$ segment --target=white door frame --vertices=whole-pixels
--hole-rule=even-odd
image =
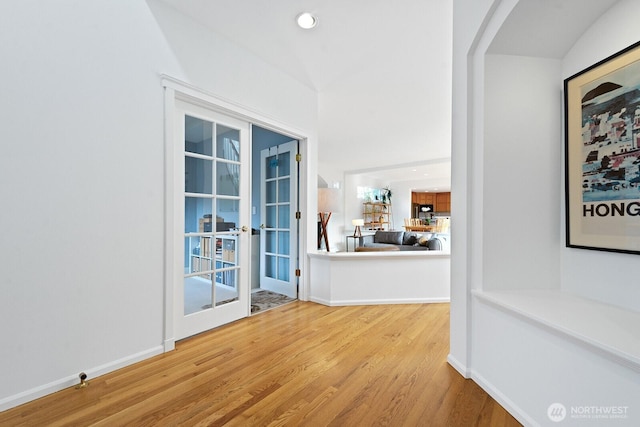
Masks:
[[[174,136],[175,127],[174,120],[177,100],[181,100],[219,112],[285,135],[300,141],[300,151],[303,160],[300,166],[300,205],[302,213],[300,224],[300,267],[303,273],[299,279],[299,300],[308,300],[309,288],[308,280],[309,274],[309,261],[306,255],[310,234],[312,242],[315,238],[311,233],[315,231],[316,217],[315,210],[316,202],[308,197],[315,199],[316,192],[308,191],[310,169],[308,160],[310,132],[305,132],[267,117],[252,110],[224,99],[169,76],[161,75],[161,83],[164,89],[164,151],[165,155],[164,174],[164,214],[165,218],[164,231],[164,333],[163,344],[165,352],[175,349],[176,335],[174,314],[174,296],[176,268],[182,272],[182,266],[175,266],[176,253],[182,246],[175,241],[175,228],[183,229],[184,224],[175,224],[180,216],[177,210],[185,208],[174,203],[176,192],[183,192],[183,177],[175,173]],[[315,228],[308,230],[312,223]]]

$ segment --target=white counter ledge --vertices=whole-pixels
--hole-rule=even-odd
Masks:
[[[492,305],[539,327],[551,330],[577,342],[635,371],[640,373],[640,333],[638,329],[640,322],[640,313],[555,290],[496,290],[490,291],[472,290],[473,296],[483,303]]]
[[[320,251],[308,254],[310,261],[310,300],[322,304],[331,306],[348,305],[393,304],[450,302],[450,253],[441,251],[401,251],[379,252],[343,252],[329,253]]]

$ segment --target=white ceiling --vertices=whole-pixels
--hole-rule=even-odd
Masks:
[[[398,2],[383,0],[359,0],[337,1],[315,0],[159,0],[271,64],[318,93],[319,107],[320,171],[325,166],[346,171],[376,168],[378,175],[384,175],[389,166],[425,162],[450,156],[451,3],[440,0],[405,0]],[[320,19],[317,27],[311,30],[299,29],[294,20],[301,11],[311,11]]]
[[[314,0],[159,0],[256,55],[319,93],[320,106],[319,135],[321,146],[319,162],[352,173],[360,171],[390,182],[415,175],[412,170],[421,165],[433,171],[435,159],[450,158],[450,126],[451,22],[451,2],[439,0],[405,0],[398,2],[383,0],[356,0],[340,1]],[[521,0],[510,15],[491,45],[490,53],[562,58],[589,25],[617,0]],[[295,25],[295,18],[301,11],[310,11],[318,17],[320,23],[313,30],[302,30]],[[443,186],[425,177],[424,189]],[[442,170],[435,174],[441,182]],[[450,162],[443,168],[450,170]]]
[[[405,0],[402,5],[385,0],[353,0],[343,1],[309,0],[161,0],[180,12],[253,53],[313,89],[321,91],[346,74],[357,72],[371,64],[372,60],[381,56],[390,55],[399,48],[398,43],[402,39],[411,47],[419,49],[418,40],[407,39],[415,30],[410,27],[420,24],[421,17],[411,15],[418,11],[428,12],[428,8],[420,5],[441,1],[437,0]],[[319,24],[312,30],[300,29],[295,22],[296,15],[304,11],[312,12],[319,18]]]
[[[361,177],[370,178],[374,182],[381,180],[388,182],[410,182],[411,189],[414,191],[443,192],[450,191],[451,185],[451,165],[449,159],[438,159],[428,162],[421,162],[414,164],[407,164],[395,166],[391,166],[382,170],[378,169],[350,171],[349,174],[356,174]]]
[[[488,50],[488,53],[551,58],[559,59],[563,58],[573,45],[592,23],[618,0],[521,0],[515,7],[497,34]]]

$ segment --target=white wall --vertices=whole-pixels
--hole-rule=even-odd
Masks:
[[[639,255],[618,254],[563,248],[561,249],[562,265],[562,289],[575,294],[638,311],[640,311],[640,287],[635,279],[640,263]],[[562,79],[569,77],[591,65],[623,49],[640,40],[640,32],[636,17],[640,15],[640,3],[632,0],[621,1],[590,28],[573,47],[563,60]],[[562,224],[562,237],[565,233],[563,219]]]
[[[439,251],[397,251],[392,253],[371,252],[327,254],[310,254],[311,261],[310,265],[314,279],[310,291],[310,300],[318,303],[332,306],[347,305],[395,304],[448,302],[450,294],[450,253]]]
[[[412,191],[421,187],[425,181],[421,180],[418,180],[416,181],[399,181],[393,182],[389,185],[392,190],[393,216],[394,228],[397,230],[404,230],[404,219],[413,217],[411,210],[412,201],[411,203]]]
[[[526,426],[552,426],[556,425],[576,427],[638,426],[638,398],[640,391],[640,373],[602,355],[580,342],[573,340],[562,334],[546,329],[484,303],[476,303],[473,308],[473,325],[479,332],[472,336],[474,380],[511,411]],[[572,407],[578,409],[591,406],[595,407],[608,406],[627,407],[625,419],[588,419],[572,418],[570,413]],[[562,403],[570,414],[560,423],[551,422],[547,414],[548,407],[554,403]]]
[[[480,26],[458,24],[468,22],[469,11],[476,1],[454,2],[454,103],[452,209],[457,214],[453,217],[452,268],[451,346],[450,362],[463,373],[477,381],[526,425],[553,425],[546,412],[550,404],[558,401],[566,406],[589,406],[628,405],[632,411],[629,418],[612,422],[590,420],[590,425],[638,425],[637,397],[640,393],[637,362],[639,354],[632,352],[623,357],[615,345],[622,342],[636,349],[640,341],[637,334],[620,321],[626,318],[636,319],[640,306],[637,290],[631,287],[638,264],[637,256],[614,254],[564,248],[564,229],[562,153],[563,144],[561,83],[564,78],[638,40],[640,31],[634,23],[640,9],[636,1],[620,1],[589,28],[563,60],[485,55],[486,39],[498,30],[517,1],[506,0],[489,3],[475,23],[485,20]],[[556,299],[562,290],[595,300],[589,313],[580,312],[581,298],[569,304]],[[541,297],[542,304],[531,313],[518,309],[527,307],[527,299],[537,294],[523,293],[524,287],[530,290],[553,289]],[[558,318],[569,318],[583,334],[577,334],[545,316],[548,311]],[[497,306],[486,301],[491,292],[499,298],[512,299],[520,304]],[[609,318],[605,311],[606,303],[629,309]],[[584,420],[568,419],[562,425],[587,425]],[[517,166],[510,160],[519,156],[527,158]],[[614,330],[627,338],[616,341]],[[528,209],[537,200],[541,201],[538,209]],[[613,329],[611,335],[602,329],[604,324]],[[465,207],[466,217],[456,215]],[[604,332],[595,339],[595,330]]]
[[[318,171],[328,183],[344,179],[345,211],[341,219],[342,233],[352,233],[351,219],[362,217],[360,202],[350,198],[349,178],[342,178],[345,171],[363,170],[449,158],[451,154],[451,71],[452,1],[428,0],[413,0],[403,3],[401,14],[395,4],[382,2],[372,6],[368,13],[378,13],[385,18],[381,22],[382,31],[391,28],[401,28],[401,39],[407,43],[398,43],[395,38],[389,38],[384,45],[369,43],[354,55],[373,54],[375,65],[346,72],[318,92],[319,136],[324,148],[319,155]],[[402,229],[404,212],[396,213],[400,192],[394,192],[394,228]],[[367,183],[362,185],[383,187],[396,184],[385,181],[378,184]]]
[[[388,2],[378,2],[366,11],[381,13],[381,32],[391,28],[401,28],[402,39],[408,43],[398,43],[396,38],[391,38],[383,44],[362,45],[363,51],[377,58],[370,66],[345,73],[326,87],[321,88],[319,95],[319,109],[320,137],[328,148],[320,154],[320,171],[324,176],[324,165],[336,164],[339,170],[356,170],[450,157],[451,49],[452,1],[420,0],[402,2],[402,13],[397,13],[398,5]],[[422,49],[414,49],[417,44]]]
[[[558,76],[560,72],[560,60],[497,55],[486,55],[485,60],[485,125],[483,157],[484,166],[483,193],[483,289],[518,288],[558,288],[560,271],[559,255],[560,237],[560,219],[558,213],[561,198],[562,144],[560,136],[562,111],[560,103],[561,82]]]
[[[352,234],[354,230],[351,220],[358,218],[363,218],[363,204],[364,200],[357,197],[357,186],[376,188],[382,188],[389,184],[360,174],[344,174],[344,215],[342,216],[343,222],[343,232],[346,234]],[[362,231],[366,231],[364,227]]]
[[[389,182],[370,178],[370,174],[349,173],[345,174],[344,183],[344,213],[343,217],[344,221],[343,227],[344,233],[349,234],[353,233],[353,227],[350,220],[357,218],[362,218],[363,212],[363,200],[357,198],[357,187],[362,186],[374,188],[384,188],[388,187],[392,192],[392,220],[391,228],[397,230],[404,230],[404,218],[412,218],[411,205],[411,193],[417,189],[423,188],[425,184],[425,180],[400,181],[393,181]],[[449,186],[449,182],[442,184]]]
[[[0,7],[0,48],[5,66],[0,71],[4,85],[0,106],[2,113],[0,171],[0,195],[6,208],[1,212],[2,236],[0,240],[2,337],[6,344],[0,350],[0,410],[46,392],[74,383],[80,371],[102,372],[160,351],[163,340],[163,95],[159,73],[169,74],[231,101],[310,133],[315,138],[317,111],[316,94],[250,54],[172,12],[155,0],[82,2],[63,0],[55,2],[27,1],[2,3]]]
[[[470,51],[476,40],[478,32],[495,0],[474,0],[462,1],[458,0],[453,2],[453,11],[452,126],[452,140],[451,151],[452,165],[451,188],[451,210],[456,213],[451,218],[452,239],[451,248],[451,263],[450,353],[448,361],[466,377],[470,351],[468,339],[470,333],[468,313],[469,305],[469,294],[473,281],[469,269],[470,258],[473,242],[469,225],[471,213],[469,210],[474,196],[471,190],[471,164],[470,139],[473,122],[469,114],[471,106],[468,102],[470,92],[473,88],[469,71],[472,62],[469,57]]]

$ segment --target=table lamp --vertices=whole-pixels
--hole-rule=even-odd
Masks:
[[[361,232],[361,228],[364,224],[364,219],[353,219],[351,224],[355,226],[353,237],[360,237],[362,236]]]

